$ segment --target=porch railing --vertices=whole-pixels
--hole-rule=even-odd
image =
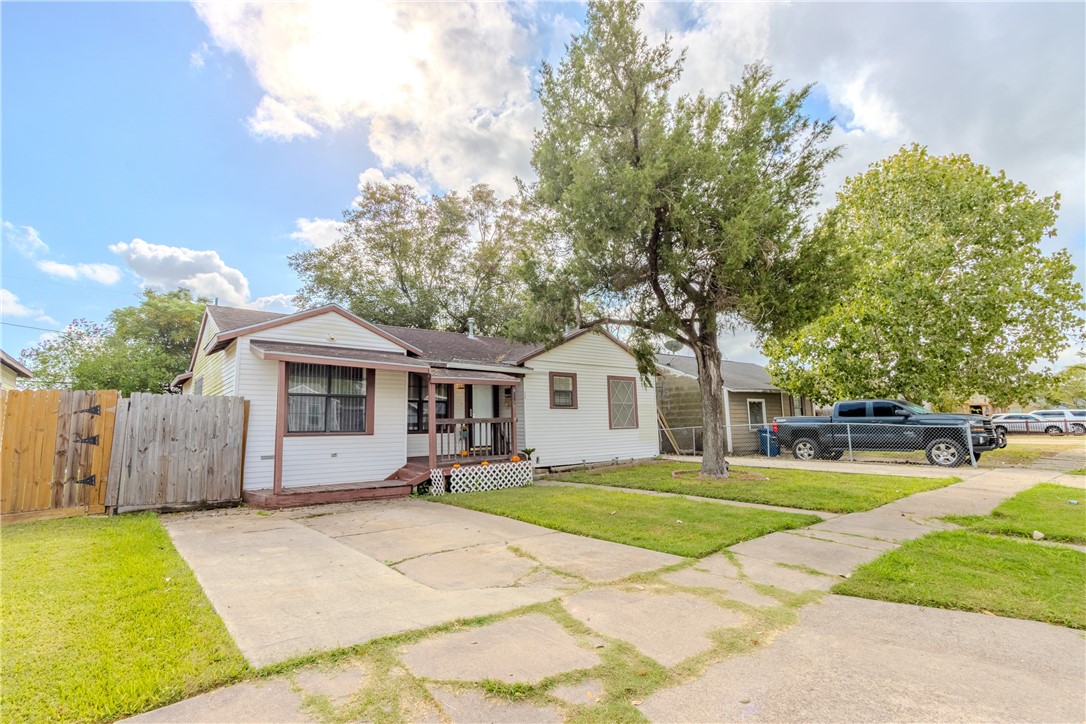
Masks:
[[[513,418],[468,418],[439,420],[436,423],[436,436],[435,443],[437,463],[443,465],[480,459],[510,457],[514,454],[513,443],[514,437]]]

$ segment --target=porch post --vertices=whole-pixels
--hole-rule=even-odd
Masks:
[[[436,446],[437,442],[436,423],[436,386],[432,379],[432,374],[428,378],[428,409],[427,420],[428,424],[429,456],[429,468],[432,470],[437,468],[437,453]]]
[[[517,435],[517,400],[516,395],[517,385],[510,385],[511,392],[510,397],[511,404],[512,430],[511,434],[512,446],[511,455],[519,455]]]

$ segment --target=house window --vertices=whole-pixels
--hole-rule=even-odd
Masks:
[[[289,363],[287,371],[287,386],[288,408],[287,433],[367,433],[367,393],[372,372],[365,369],[301,363]]]
[[[765,403],[764,399],[747,399],[748,415],[748,422],[750,427],[760,426],[766,424]]]
[[[576,409],[578,405],[577,394],[577,376],[573,373],[561,373],[551,372],[549,377],[550,381],[550,408]]]
[[[637,411],[636,380],[631,377],[609,377],[607,379],[610,429],[632,429],[638,427]]]
[[[415,373],[410,373],[408,379],[408,432],[428,432],[428,382],[423,376]],[[452,399],[452,384],[435,384],[435,395],[436,419],[449,419],[453,418]]]

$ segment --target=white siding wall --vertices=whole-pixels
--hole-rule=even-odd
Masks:
[[[235,342],[238,377],[237,394],[250,401],[250,405],[244,466],[244,490],[273,488],[278,373],[278,362],[258,359],[249,351],[249,338],[243,337]]]
[[[655,389],[641,385],[634,359],[614,342],[599,334],[588,333],[525,362],[533,370],[527,373],[524,384],[526,440],[519,443],[520,447],[535,447],[540,466],[553,466],[608,461],[614,458],[624,459],[653,457],[659,453]],[[637,378],[638,429],[610,430],[607,385],[607,376],[624,376]],[[551,371],[577,373],[578,409],[550,409],[548,376]]]
[[[17,374],[16,371],[4,365],[0,365],[0,389],[16,389]]]
[[[367,403],[375,405],[374,433],[370,435],[338,436],[286,437],[284,441],[283,487],[379,480],[383,480],[405,464],[406,456],[406,412],[407,396],[406,373],[381,370],[377,370],[374,388]]]
[[[330,312],[247,335],[254,339],[273,340],[303,344],[352,347],[398,353],[406,353],[403,348],[379,335],[360,326],[334,312]],[[336,339],[330,340],[330,335]]]

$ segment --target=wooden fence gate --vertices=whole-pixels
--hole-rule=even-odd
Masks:
[[[113,391],[3,391],[0,395],[3,411],[0,426],[0,512],[6,520],[103,513],[119,392]]]
[[[124,400],[117,391],[37,391],[11,390],[0,393],[0,518],[3,522],[145,509],[174,510],[240,502],[248,403],[241,398],[136,393]]]

